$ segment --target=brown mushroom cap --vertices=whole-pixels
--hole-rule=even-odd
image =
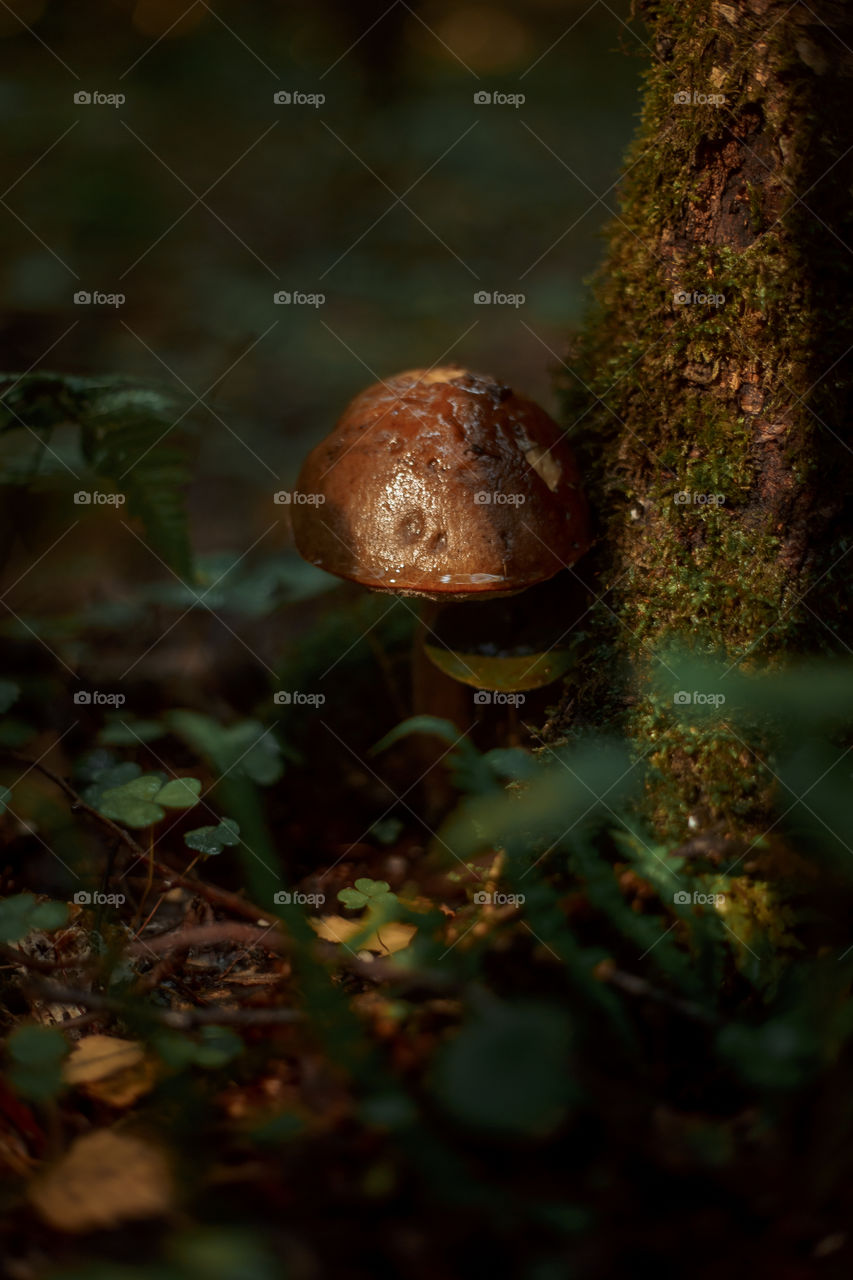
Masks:
[[[515,592],[547,579],[577,559],[588,546],[587,511],[576,463],[559,427],[541,408],[489,377],[454,367],[408,371],[367,389],[351,402],[333,432],[308,455],[300,474],[292,512],[296,546],[305,559],[332,573],[375,589],[445,599]]]

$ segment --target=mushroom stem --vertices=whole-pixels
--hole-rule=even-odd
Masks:
[[[470,689],[441,672],[426,655],[425,642],[434,632],[434,625],[442,606],[434,601],[422,600],[413,640],[412,663],[412,710],[414,715],[428,715],[451,721],[461,736],[468,731],[474,720]],[[454,804],[455,794],[446,769],[439,762],[448,749],[427,735],[417,735],[412,741],[416,763],[422,774],[421,786],[426,819],[431,822],[446,813]]]

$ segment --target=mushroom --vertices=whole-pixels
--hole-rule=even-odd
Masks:
[[[300,500],[291,505],[296,545],[303,558],[327,571],[372,589],[441,602],[469,602],[472,620],[481,616],[483,644],[507,648],[491,631],[503,598],[543,584],[577,560],[589,546],[588,515],[576,461],[559,427],[543,409],[490,376],[447,366],[405,372],[367,388],[350,403],[334,430],[306,457],[297,484]],[[471,708],[461,705],[459,681],[494,690],[494,664],[469,661],[477,647],[468,634],[458,650],[434,631],[440,615],[436,605],[421,610],[421,643],[416,644],[413,668],[415,710],[445,714],[466,729]],[[521,644],[521,675],[531,689],[558,677],[568,664],[547,651],[565,628],[565,613],[552,594],[543,612],[550,625],[532,647]],[[457,616],[468,604],[449,609],[450,634],[458,634]],[[565,593],[572,619],[577,616],[577,591]],[[510,626],[518,629],[518,609]]]
[[[556,574],[561,568],[574,562],[587,547],[587,511],[574,458],[559,427],[540,407],[490,377],[455,367],[408,371],[369,387],[351,402],[333,432],[309,454],[299,475],[298,490],[310,499],[292,506],[296,546],[306,560],[332,573],[377,590],[441,600],[478,598],[521,591]]]

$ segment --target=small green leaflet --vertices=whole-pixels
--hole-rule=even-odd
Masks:
[[[214,856],[220,854],[225,846],[232,847],[239,844],[239,827],[236,820],[225,818],[216,826],[205,826],[186,833],[183,838],[188,847],[206,856]]]
[[[165,808],[190,809],[197,803],[201,787],[200,780],[193,778],[179,778],[163,783],[162,775],[140,775],[103,791],[96,803],[99,812],[111,820],[133,828],[145,828],[165,818]]]

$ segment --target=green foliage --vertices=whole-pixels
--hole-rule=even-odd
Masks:
[[[366,906],[373,908],[384,907],[397,900],[387,881],[377,881],[367,878],[360,878],[355,881],[355,888],[348,887],[338,891],[337,898],[347,907],[354,910],[360,909]]]
[[[34,1024],[28,1024],[16,1028],[7,1039],[6,1049],[9,1065],[7,1072],[9,1080],[19,1096],[35,1102],[45,1102],[56,1096],[63,1087],[62,1064],[69,1052],[68,1042],[58,1029]]]
[[[116,763],[109,752],[95,753],[81,762],[79,771],[84,779],[89,780],[90,784],[83,793],[83,799],[91,806],[97,808],[105,791],[116,788],[142,776],[141,767],[132,761]]]
[[[201,787],[201,781],[191,777],[166,780],[163,773],[143,774],[137,765],[130,762],[102,770],[85,795],[87,802],[112,821],[134,828],[150,827],[164,818],[166,809],[189,809],[197,803]]]
[[[530,1001],[510,1004],[481,996],[473,1015],[439,1055],[435,1068],[434,1088],[442,1104],[463,1122],[499,1133],[539,1136],[552,1132],[564,1118],[568,1107],[579,1093],[570,1071],[569,1050],[571,1040],[570,1021],[563,1009]]]
[[[0,713],[5,713],[14,703],[20,695],[20,691],[19,687],[15,682],[4,679],[0,679]]]
[[[0,383],[0,478],[4,483],[30,486],[40,477],[62,477],[69,489],[86,480],[86,469],[97,480],[108,480],[127,497],[128,513],[141,519],[152,550],[183,579],[189,581],[193,575],[185,502],[188,473],[185,450],[173,442],[173,426],[181,416],[177,401],[156,388],[136,386],[118,378],[88,378],[39,373],[3,376]]]
[[[52,931],[63,926],[68,920],[68,907],[63,903],[53,901],[37,902],[35,896],[29,892],[0,900],[0,943],[13,943],[20,940],[33,930]]]
[[[202,1027],[196,1035],[185,1034],[175,1031],[157,1031],[151,1039],[152,1046],[165,1063],[174,1070],[183,1070],[192,1066],[208,1069],[219,1069],[235,1059],[244,1051],[244,1045],[240,1036],[229,1027],[211,1025]]]
[[[97,741],[104,746],[134,746],[154,741],[166,734],[166,728],[159,722],[155,720],[134,719],[130,715],[113,716],[99,733]]]
[[[281,748],[270,728],[265,728],[259,720],[247,719],[226,727],[204,714],[187,710],[177,710],[167,713],[165,719],[170,729],[213,767],[220,776],[232,774],[249,780],[260,786],[268,786],[277,781],[282,773]]]
[[[216,826],[205,826],[186,833],[183,838],[188,847],[206,856],[214,856],[220,854],[224,847],[234,847],[239,845],[239,826],[233,819],[225,818]]]
[[[371,754],[380,754],[411,734],[426,734],[437,737],[453,749],[447,758],[455,785],[466,793],[497,793],[501,791],[503,780],[529,777],[535,765],[528,753],[518,748],[500,748],[481,754],[458,729],[452,722],[428,715],[419,715],[406,720],[387,733],[372,749]]]

